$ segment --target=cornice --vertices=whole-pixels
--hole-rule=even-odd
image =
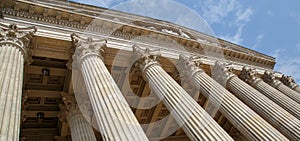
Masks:
[[[62,27],[63,28],[69,28],[77,30],[99,33],[112,37],[120,38],[128,40],[137,40],[142,42],[160,45],[170,45],[170,43],[192,49],[198,49],[207,51],[211,53],[223,55],[228,58],[235,58],[238,60],[242,60],[256,64],[260,64],[262,68],[268,66],[267,68],[272,69],[275,63],[275,59],[265,55],[219,39],[217,39],[201,33],[195,33],[183,27],[178,28],[184,33],[176,35],[160,31],[163,29],[178,33],[167,25],[165,27],[158,24],[154,25],[159,29],[152,29],[149,27],[144,26],[145,21],[138,21],[145,18],[135,19],[140,23],[127,23],[121,20],[124,19],[114,19],[112,14],[110,18],[106,17],[100,17],[78,12],[78,11],[63,9],[59,7],[54,7],[58,4],[47,5],[39,4],[41,3],[36,4],[30,1],[18,0],[15,5],[11,7],[7,7],[3,9],[3,16],[8,17],[22,18],[22,19],[45,24],[49,24]],[[96,10],[97,8],[85,5],[80,6],[84,7],[91,11]],[[120,16],[124,13],[120,12],[107,10],[108,15],[112,13],[119,13]],[[43,0],[44,3],[51,3],[47,0]],[[130,17],[142,17],[140,16],[133,16],[129,13]],[[71,6],[79,4],[72,3],[71,2]],[[151,19],[151,24],[156,20]],[[56,1],[56,3],[64,3],[60,1]],[[106,10],[102,8],[98,8],[99,10]],[[216,43],[215,40],[217,40],[221,43]],[[183,36],[184,34],[189,36],[190,37]],[[158,23],[162,21],[155,21]],[[200,35],[202,39],[198,38]],[[175,27],[180,27],[176,25]],[[192,32],[185,32],[190,31]]]

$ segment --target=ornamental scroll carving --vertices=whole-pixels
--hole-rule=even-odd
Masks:
[[[15,47],[20,50],[24,57],[25,62],[30,63],[32,62],[31,53],[31,51],[29,47],[30,42],[33,36],[33,35],[37,30],[34,26],[30,27],[22,28],[19,27],[15,24],[5,25],[0,23],[0,47],[2,47],[4,45],[10,45],[13,47]]]
[[[133,60],[137,60],[136,64],[135,62],[135,67],[139,67],[142,72],[143,72],[150,66],[155,64],[157,65],[161,65],[158,62],[158,57],[161,56],[160,51],[159,49],[153,50],[148,49],[150,48],[143,49],[135,45],[133,47]]]
[[[71,36],[74,46],[73,50],[75,50],[75,51],[72,57],[73,65],[77,65],[81,63],[86,57],[91,56],[97,56],[101,58],[103,60],[105,48],[106,48],[107,40],[102,39],[98,40],[95,40],[90,37],[86,38],[87,39],[78,36],[78,35],[73,33]]]
[[[265,82],[274,86],[276,86],[282,83],[278,80],[277,80],[274,72],[270,70],[266,70],[268,71],[265,71],[264,75],[262,76],[264,77],[262,77]]]
[[[202,59],[202,57],[198,56],[194,56],[188,57],[181,54],[179,57],[178,67],[184,76],[189,77],[187,78],[192,79],[193,75],[197,72],[205,72],[203,71],[205,70],[201,69],[203,64]]]
[[[225,87],[227,86],[227,82],[231,77],[236,76],[236,75],[232,73],[233,69],[230,64],[220,63],[222,62],[216,61],[214,66],[212,70],[212,78],[214,79],[218,82],[223,86]]]
[[[281,82],[293,89],[298,86],[300,86],[293,80],[295,79],[291,76],[282,75],[281,79],[280,80]]]
[[[62,98],[63,104],[59,104],[60,110],[59,114],[57,115],[60,120],[64,122],[67,122],[68,119],[76,115],[77,114],[81,114],[80,110],[77,104],[76,99],[74,95],[71,95],[67,93],[62,92],[61,94]]]
[[[257,77],[257,71],[256,73],[255,69],[245,66],[244,66],[242,70],[240,76],[239,74],[239,78],[240,78],[245,81],[251,84],[254,84],[257,80],[261,79]]]

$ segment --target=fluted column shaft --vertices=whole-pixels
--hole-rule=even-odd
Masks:
[[[96,138],[92,128],[91,124],[87,122],[84,116],[81,112],[78,106],[75,98],[74,95],[71,95],[67,93],[62,93],[62,99],[64,104],[60,104],[60,112],[58,115],[59,119],[63,122],[67,122],[69,125],[71,132],[72,141],[96,141]]]
[[[24,59],[21,53],[17,48],[6,45],[0,45],[0,85],[1,89],[0,100],[0,138],[1,141],[10,140],[18,140],[19,135],[20,119],[21,106],[22,88],[23,73]]]
[[[267,71],[264,73],[263,80],[270,85],[286,95],[290,98],[294,100],[295,101],[300,104],[300,94],[297,92],[293,90],[281,82],[279,80],[275,79],[275,75],[274,72],[268,71]]]
[[[84,116],[80,113],[76,114],[72,113],[69,113],[73,116],[69,117],[68,122],[70,127],[71,133],[72,141],[96,141],[96,139],[95,135],[91,126],[86,120]]]
[[[8,141],[19,140],[20,120],[22,92],[23,74],[25,59],[27,59],[27,53],[25,49],[28,46],[29,40],[32,37],[29,35],[36,31],[34,27],[32,31],[28,30],[24,31],[18,31],[16,25],[11,25],[8,27],[0,24],[1,30],[4,30],[3,34],[0,35],[0,141]],[[18,36],[19,34],[24,36]]]
[[[300,139],[300,121],[282,108],[262,94],[237,77],[237,76],[228,71],[226,67],[219,63],[216,63],[215,68],[214,66],[214,71],[221,70],[218,72],[221,77],[221,79],[216,76],[215,79],[226,86],[240,99],[255,111],[266,120],[283,134],[291,140],[295,140],[295,141]]]
[[[297,118],[300,119],[300,104],[296,102],[284,94],[274,88],[263,81],[262,79],[255,76],[256,73],[255,70],[245,67],[244,67],[240,76],[241,79],[245,81],[263,94],[277,104],[290,113]]]
[[[136,118],[115,82],[104,64],[100,55],[100,51],[103,46],[103,40],[100,46],[98,43],[102,41],[93,41],[90,39],[86,40],[82,39],[75,35],[71,35],[74,41],[74,38],[77,45],[77,47],[75,54],[80,60],[74,64],[80,63],[80,69],[83,75],[84,81],[86,85],[89,97],[97,121],[99,125],[100,131],[104,140],[110,140],[135,141],[148,140]],[[77,59],[74,56],[73,59]]]
[[[281,79],[280,80],[280,81],[290,88],[294,90],[300,94],[300,87],[294,80],[291,76],[288,76],[282,75]]]
[[[300,89],[299,85],[295,87],[294,86],[294,90],[298,92],[300,95]]]
[[[200,93],[204,95],[215,107],[219,108],[219,111],[249,140],[289,140],[267,122],[251,109],[246,105],[209,76],[201,69],[195,65],[199,62],[193,62],[193,58],[196,60],[195,57],[190,57],[191,60],[186,60],[189,58],[181,57],[183,66],[183,70],[187,79],[188,77],[192,82],[200,91]]]
[[[189,95],[173,78],[168,75],[155,59],[153,59],[149,53],[149,49],[143,50],[135,46],[134,50],[135,54],[141,57],[141,69],[143,73],[144,77],[149,83],[151,90],[160,97],[165,105],[179,125],[180,125],[191,140],[233,140],[205,111],[193,98],[189,96]]]
[[[300,94],[290,88],[282,83],[278,84],[277,86],[275,85],[270,84],[272,85],[270,86],[274,86],[274,88],[278,89],[280,91],[285,94],[289,97],[295,101],[300,104]]]

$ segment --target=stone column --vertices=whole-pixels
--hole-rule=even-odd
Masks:
[[[274,102],[290,113],[297,118],[300,119],[300,104],[296,102],[279,91],[266,83],[260,78],[257,77],[256,74],[255,70],[252,69],[247,67],[243,67],[243,69],[239,77],[246,82],[259,91]]]
[[[139,66],[143,74],[144,79],[149,82],[149,87],[158,95],[179,125],[180,125],[191,140],[233,140],[205,111],[176,81],[171,77],[168,74],[160,65],[156,58],[159,56],[159,51],[150,51],[147,47],[146,51],[136,46],[133,47],[134,54],[134,58],[139,58],[135,65]]]
[[[217,82],[208,75],[200,68],[202,64],[201,62],[201,58],[196,56],[190,57],[188,58],[181,55],[179,64],[185,78],[190,80],[193,85],[199,89],[200,93],[204,95],[215,107],[219,108],[218,110],[249,140],[289,140],[267,122],[251,109]]]
[[[72,33],[72,39],[76,46],[75,54],[73,56],[73,69],[79,69],[82,73],[84,80],[95,116],[98,123],[103,140],[111,140],[134,141],[144,141],[148,140],[145,134],[132,111],[112,77],[106,67],[103,61],[103,50],[106,44],[106,41],[102,40],[83,39]]]
[[[0,141],[6,141],[19,140],[20,120],[22,92],[23,75],[24,63],[30,63],[31,61],[30,53],[28,53],[30,40],[32,36],[36,31],[35,27],[25,28],[19,28],[13,24],[8,26],[0,24],[0,71]]]
[[[265,71],[264,75],[263,76],[263,80],[270,85],[286,95],[295,101],[300,104],[300,94],[282,83],[282,82],[276,79],[275,74],[273,71]]]
[[[61,104],[59,105],[60,109],[60,113],[58,115],[59,119],[63,122],[67,122],[69,125],[71,132],[72,141],[96,141],[96,138],[91,125],[87,122],[85,118],[82,114],[76,102],[74,95],[70,95],[66,93],[62,93],[61,95],[62,95],[63,104]]]
[[[281,79],[279,80],[287,86],[294,90],[300,94],[300,86],[294,81],[293,77],[289,76],[282,75]]]
[[[300,121],[295,117],[282,108],[255,89],[240,79],[230,71],[231,69],[230,67],[220,63],[217,61],[213,69],[213,78],[225,87],[227,87],[240,99],[262,117],[272,125],[289,139],[295,141],[300,139]]]

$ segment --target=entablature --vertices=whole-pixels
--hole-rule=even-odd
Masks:
[[[215,60],[226,60],[227,63],[231,63],[236,65],[237,69],[241,70],[242,66],[248,65],[260,68],[262,70],[273,69],[275,62],[274,58],[242,47],[214,37],[207,35],[170,23],[140,16],[129,14],[117,11],[74,3],[73,2],[51,1],[45,0],[37,2],[38,1],[17,0],[12,6],[4,8],[2,12],[5,21],[20,23],[27,25],[29,24],[38,26],[37,38],[46,38],[41,40],[36,40],[33,45],[33,54],[37,56],[44,56],[52,58],[68,59],[70,55],[70,33],[84,34],[84,36],[90,36],[94,38],[104,38],[108,39],[108,47],[129,51],[132,51],[132,45],[136,44],[140,46],[155,48],[160,48],[164,56],[178,60],[179,54],[185,54],[198,55],[202,56],[207,64],[213,65]],[[44,41],[53,40],[54,45],[49,44],[45,45]],[[98,13],[103,12],[99,15],[95,15],[96,11]],[[179,33],[179,29],[185,36]],[[135,22],[128,22],[128,18],[132,21]],[[149,28],[152,24],[153,29]],[[162,29],[169,32],[163,32]]]

